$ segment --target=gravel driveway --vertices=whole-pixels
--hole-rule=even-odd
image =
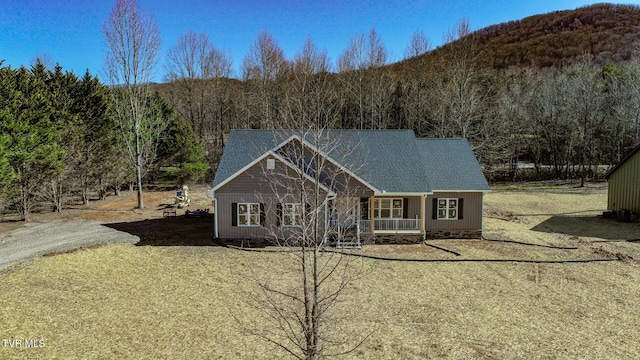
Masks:
[[[77,219],[71,220],[57,220],[45,223],[29,223],[22,227],[5,234],[0,234],[0,269],[4,269],[11,264],[35,258],[51,252],[67,251],[86,246],[107,243],[138,243],[139,237],[104,226],[99,221],[89,221]]]

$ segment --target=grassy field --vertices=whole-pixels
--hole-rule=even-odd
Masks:
[[[343,331],[346,336],[368,329],[375,330],[367,342],[346,358],[365,359],[412,359],[435,358],[475,359],[619,359],[640,357],[640,306],[637,302],[640,295],[640,243],[619,240],[640,238],[640,224],[623,224],[598,217],[606,205],[606,188],[597,185],[582,189],[565,186],[550,189],[530,188],[494,191],[486,196],[486,237],[515,240],[535,244],[573,248],[565,249],[476,240],[445,240],[429,243],[461,253],[460,257],[425,245],[397,246],[369,246],[362,250],[365,254],[398,258],[437,260],[569,260],[620,257],[623,261],[553,264],[517,262],[408,262],[361,259],[367,274],[350,288],[339,308],[352,314]],[[244,333],[234,318],[256,318],[256,310],[245,306],[242,289],[247,280],[244,275],[249,267],[280,268],[289,266],[285,254],[244,252],[216,246],[137,246],[124,244],[103,246],[37,259],[0,271],[0,339],[43,339],[44,348],[11,348],[0,343],[0,358],[58,358],[62,359],[145,358],[273,359],[284,356],[275,348]],[[163,235],[156,233],[142,243],[151,245]]]

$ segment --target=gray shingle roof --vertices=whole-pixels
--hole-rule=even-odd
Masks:
[[[489,190],[488,185],[466,140],[462,139],[416,139],[411,130],[328,130],[325,138],[335,140],[328,153],[331,158],[337,161],[380,192],[397,193],[424,193],[434,190]],[[295,132],[281,130],[232,130],[230,134],[212,186],[216,186],[268,151],[276,147]],[[315,146],[314,136],[308,134],[304,137],[309,143]],[[326,147],[318,146],[322,150]]]
[[[424,192],[430,189],[428,178],[423,168],[415,165],[420,164],[419,155],[415,143],[415,137],[412,131],[408,130],[333,130],[348,144],[358,144],[352,156],[348,157],[345,161],[355,165],[346,166],[350,168],[355,168],[354,173],[382,192]],[[336,159],[340,159],[332,154],[329,154]]]
[[[416,140],[416,144],[421,156],[424,168],[428,175],[433,190],[443,190],[466,191],[479,190],[486,191],[490,189],[476,158],[467,140],[465,139],[443,139],[421,138]]]
[[[231,130],[225,148],[215,175],[213,185],[214,187],[236,173],[254,160],[275,147],[287,138],[277,141],[280,136],[273,131],[268,130]]]

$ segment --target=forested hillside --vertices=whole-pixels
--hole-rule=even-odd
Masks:
[[[524,19],[488,27],[477,32],[479,42],[485,47],[486,59],[496,68],[506,68],[515,66],[554,67],[559,68],[572,64],[584,54],[590,54],[597,65],[603,66],[609,63],[618,63],[630,60],[634,50],[640,46],[640,7],[632,5],[620,5],[599,4],[570,11],[560,11],[548,14],[528,17]]]
[[[187,33],[172,50],[174,54],[211,52],[212,56],[170,57],[168,83],[157,87],[163,96],[191,123],[199,136],[205,140],[210,163],[215,167],[224,145],[224,134],[232,128],[282,128],[306,125],[341,128],[372,129],[412,129],[421,137],[463,137],[469,139],[489,179],[518,179],[518,163],[532,163],[535,169],[534,178],[594,178],[602,175],[604,167],[619,160],[629,148],[640,141],[640,64],[636,46],[639,40],[640,7],[600,4],[575,10],[539,15],[471,32],[469,23],[462,20],[447,33],[444,46],[429,52],[428,41],[419,31],[407,46],[407,60],[387,65],[387,50],[375,30],[354,36],[335,64],[309,39],[293,59],[286,59],[276,40],[267,33],[260,33],[244,60],[241,81],[228,79],[231,63],[210,44],[205,34]]]

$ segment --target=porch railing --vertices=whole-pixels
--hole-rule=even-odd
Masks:
[[[420,218],[410,219],[401,219],[397,218],[387,219],[376,218],[374,221],[374,227],[375,231],[416,231],[420,230]],[[369,228],[371,221],[369,220],[360,220],[363,222],[369,222],[367,228]]]
[[[374,221],[375,231],[387,232],[406,231],[420,231],[420,219],[418,218],[411,219],[387,218],[376,218]],[[371,233],[371,220],[353,220],[340,222],[336,220],[330,220],[329,225],[333,230],[338,228],[347,230],[348,229],[358,230],[358,233],[365,233],[363,234]]]

